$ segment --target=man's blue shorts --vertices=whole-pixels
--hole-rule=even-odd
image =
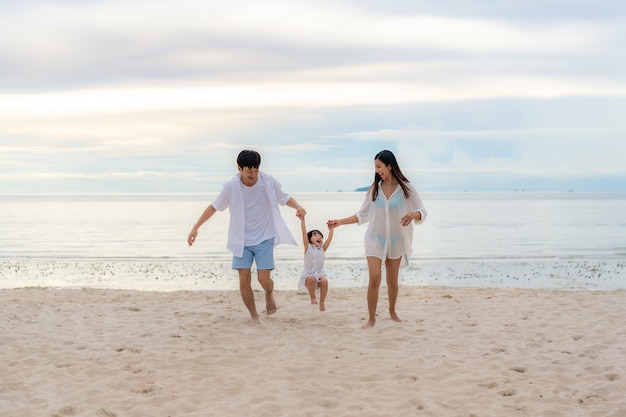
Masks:
[[[234,269],[251,269],[253,261],[256,261],[257,270],[272,270],[275,268],[273,252],[274,244],[274,237],[252,246],[244,246],[244,249],[242,257],[233,256],[232,267]]]

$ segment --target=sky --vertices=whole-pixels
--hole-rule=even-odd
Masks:
[[[279,0],[275,1],[159,0],[1,0],[0,15],[0,194],[55,192],[217,192],[237,171],[235,159],[241,149],[255,149],[262,155],[261,169],[278,178],[286,192],[350,191],[370,184],[374,175],[374,155],[385,148],[394,152],[405,175],[421,191],[626,191],[626,3],[621,0],[382,0]]]

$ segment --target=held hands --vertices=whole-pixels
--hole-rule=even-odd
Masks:
[[[300,220],[304,220],[304,219],[306,215],[306,210],[301,206],[299,206],[296,210],[296,215]]]
[[[332,220],[328,220],[327,225],[329,230],[331,230],[340,225],[338,220],[334,219],[330,219]]]

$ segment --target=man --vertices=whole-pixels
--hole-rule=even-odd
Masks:
[[[259,319],[251,283],[251,269],[253,261],[256,262],[258,280],[265,292],[266,304],[266,313],[270,315],[275,313],[277,309],[273,294],[274,283],[270,276],[274,266],[273,247],[281,243],[297,244],[280,214],[279,205],[286,205],[296,210],[296,216],[301,217],[306,215],[305,209],[294,199],[282,191],[280,183],[271,176],[259,170],[261,159],[259,152],[244,149],[237,157],[238,174],[224,184],[218,196],[205,210],[193,227],[188,237],[188,245],[193,245],[198,234],[198,229],[217,212],[229,208],[230,218],[227,247],[233,254],[232,268],[238,270],[241,296],[251,316],[251,322],[257,323]]]

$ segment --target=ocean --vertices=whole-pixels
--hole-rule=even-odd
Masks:
[[[231,280],[230,253],[225,249],[229,216],[227,211],[218,213],[203,226],[193,248],[186,245],[187,234],[204,209],[216,197],[215,193],[143,193],[139,194],[82,194],[0,195],[0,288],[35,286],[107,287],[141,289],[220,289],[224,287],[205,279],[200,287],[192,275],[217,276],[221,270]],[[421,197],[429,213],[426,221],[414,229],[414,250],[410,267],[402,276],[406,284],[493,286],[497,276],[515,275],[519,282],[522,273],[541,275],[540,283],[521,286],[580,288],[626,288],[624,269],[626,262],[626,193],[546,192],[422,192]],[[336,270],[336,284],[348,281],[357,285],[365,285],[367,281],[363,245],[364,224],[339,227],[327,253],[326,270]],[[347,217],[357,211],[364,197],[362,192],[338,192],[334,193],[295,193],[291,194],[307,209],[307,226],[327,232],[326,221],[331,218]],[[282,264],[289,273],[297,275],[302,259],[302,246],[281,245],[275,250],[278,274]],[[300,226],[293,210],[285,207],[282,213],[296,239],[300,243]],[[584,271],[570,280],[558,277],[547,284],[545,275],[569,267],[576,276],[576,266]],[[581,286],[579,275],[598,273],[593,282]],[[151,284],[156,269],[162,282]],[[115,271],[102,282],[103,270]],[[178,283],[164,287],[163,282]]]

